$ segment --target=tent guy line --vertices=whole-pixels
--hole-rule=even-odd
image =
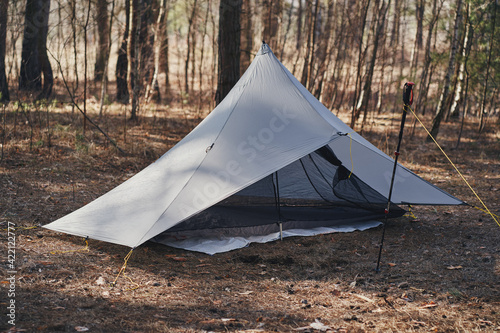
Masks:
[[[484,209],[477,207],[471,205],[467,203],[466,204],[484,212],[491,216],[491,217],[500,228],[500,223],[496,214],[492,213],[485,203],[474,189],[470,184],[462,173],[441,146],[426,127],[420,119],[410,107],[408,108],[412,113],[428,135],[448,161],[453,167],[456,172],[478,200]]]

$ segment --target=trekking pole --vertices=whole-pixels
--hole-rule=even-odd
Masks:
[[[384,212],[385,214],[385,219],[383,224],[382,239],[381,239],[378,257],[377,263],[376,272],[380,272],[380,263],[384,240],[387,221],[390,210],[391,201],[394,183],[395,175],[397,167],[398,158],[400,154],[400,145],[401,145],[406,117],[409,106],[412,104],[413,100],[413,91],[412,91],[414,84],[413,82],[406,82],[403,88],[403,99],[404,105],[399,135],[397,147],[394,153],[395,157],[391,180],[389,191],[388,200],[387,206]]]

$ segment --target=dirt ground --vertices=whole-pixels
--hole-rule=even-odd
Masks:
[[[290,332],[500,332],[500,268],[499,227],[491,217],[470,206],[448,207],[413,207],[416,218],[408,216],[388,221],[380,274],[375,269],[382,229],[302,238],[296,237],[265,244],[253,244],[249,247],[213,256],[180,250],[153,243],[146,243],[133,251],[124,274],[111,287],[130,249],[89,239],[86,251],[84,239],[39,228],[24,229],[46,224],[82,206],[113,188],[149,164],[170,148],[200,121],[185,111],[160,110],[144,112],[138,124],[126,124],[120,110],[106,115],[99,123],[128,155],[121,154],[91,127],[83,134],[80,120],[68,107],[60,106],[58,112],[32,111],[28,122],[23,114],[7,109],[0,173],[0,195],[1,251],[15,250],[15,261],[2,254],[1,308],[0,330],[26,332]],[[492,120],[482,134],[475,132],[478,125],[467,120],[459,148],[455,149],[460,122],[449,122],[442,125],[439,141],[492,212],[500,214],[500,128]],[[409,117],[400,161],[419,175],[474,206],[480,203],[433,144],[424,142],[425,133],[419,128],[411,136],[413,116]],[[363,134],[385,152],[393,152],[399,127],[399,115],[371,118]],[[15,326],[9,325],[9,308],[13,299],[15,303]],[[6,233],[9,224],[17,227],[13,236]],[[15,237],[15,248],[9,245],[9,237]]]

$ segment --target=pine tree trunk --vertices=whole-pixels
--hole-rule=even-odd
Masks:
[[[118,51],[118,56],[115,73],[116,77],[116,97],[117,101],[125,104],[129,102],[129,96],[127,83],[128,61],[127,51],[128,49],[128,39],[130,27],[130,4],[131,0],[125,0],[125,28],[123,33],[123,37],[121,45]]]
[[[424,107],[425,103],[423,102],[426,98],[428,91],[428,79],[429,69],[431,62],[432,35],[435,24],[437,23],[442,6],[442,1],[438,8],[438,0],[433,0],[433,6],[432,11],[433,15],[428,27],[428,31],[426,41],[424,55],[424,63],[422,67],[422,71],[420,76],[419,89],[420,90],[415,104],[415,113],[420,108]]]
[[[308,63],[309,65],[307,71],[307,81],[308,85],[306,86],[309,91],[312,91],[314,82],[313,77],[313,72],[314,66],[316,62],[316,45],[318,14],[319,10],[320,0],[316,0],[314,12],[313,17],[311,24],[311,42]]]
[[[473,31],[472,26],[470,22],[470,6],[468,2],[466,2],[466,9],[465,32],[463,40],[462,55],[458,71],[457,83],[456,88],[454,92],[453,102],[450,109],[450,116],[453,118],[458,118],[459,116],[460,105],[463,99],[463,88],[465,81],[465,77],[466,65],[470,51],[472,39],[472,35]]]
[[[218,80],[216,96],[216,104],[218,104],[223,100],[239,79],[240,65],[240,16],[242,4],[242,0],[221,0],[219,8],[219,43],[218,52],[219,56],[218,67]]]
[[[297,28],[296,49],[298,52],[301,48],[302,38],[302,19],[303,13],[302,0],[299,0],[298,2],[297,17]]]
[[[166,23],[166,19],[168,15],[170,7],[170,0],[166,0],[165,15],[165,21],[162,27],[163,37],[161,41],[160,50],[160,72],[165,73],[165,83],[164,81],[165,88],[165,92],[166,102],[169,103],[171,98],[170,89],[170,82],[169,77],[170,73],[169,62],[169,43],[168,26]]]
[[[423,27],[425,8],[425,4],[426,0],[417,0],[416,6],[417,33],[416,31],[416,45],[418,49],[422,48],[423,44]]]
[[[131,113],[130,120],[137,121],[138,97],[137,92],[138,88],[137,85],[138,63],[139,61],[137,53],[138,49],[138,42],[137,38],[140,33],[138,28],[140,25],[141,16],[139,12],[139,4],[140,0],[130,0],[129,4],[130,6],[128,21],[129,19],[129,28],[127,46],[127,79],[126,79],[129,98],[129,103],[131,107]]]
[[[443,118],[446,113],[446,103],[448,98],[449,92],[449,88],[453,73],[455,68],[456,56],[458,45],[458,41],[459,23],[461,19],[462,15],[462,0],[457,0],[456,7],[456,14],[453,34],[453,38],[451,42],[451,48],[448,66],[445,76],[443,84],[443,89],[441,93],[439,102],[437,106],[430,133],[435,139],[439,132],[440,124]],[[433,141],[429,136],[426,141]]]
[[[301,84],[306,87],[309,79],[309,63],[312,44],[312,36],[314,32],[313,21],[313,15],[312,11],[313,7],[313,0],[306,0],[306,12],[305,23],[304,25],[307,30],[307,37],[306,52],[304,56],[304,60],[301,79]]]
[[[53,78],[51,66],[48,58],[46,46],[48,27],[48,22],[50,11],[50,0],[27,0],[26,5],[24,30],[19,81],[19,89],[30,91],[41,91],[37,99],[48,98],[52,92]],[[42,75],[43,77],[43,87],[42,84]]]
[[[154,33],[150,30],[154,23],[153,12],[153,0],[140,0],[138,11],[139,9],[140,20],[138,20],[138,31],[136,32],[137,40],[137,58],[139,62],[137,72],[137,84],[138,82],[137,92],[140,97],[144,96],[147,87],[150,86],[153,79],[154,71]]]
[[[9,0],[0,0],[0,102],[6,102],[10,100],[7,78],[6,79],[5,62],[6,40],[7,25],[8,13],[8,8]]]
[[[360,97],[360,100],[358,104],[357,116],[359,116],[362,111],[364,115],[363,119],[362,130],[365,123],[367,114],[369,100],[371,96],[371,89],[374,70],[377,57],[378,48],[380,39],[382,38],[382,34],[385,26],[385,22],[387,10],[390,5],[390,0],[387,6],[384,0],[382,0],[381,5],[377,4],[378,10],[376,30],[374,36],[373,47],[370,62],[368,65],[366,74],[365,75],[365,80]]]
[[[94,81],[102,81],[103,75],[107,75],[107,69],[106,67],[108,51],[109,41],[109,30],[110,28],[108,24],[108,11],[107,6],[108,4],[106,0],[100,0],[96,2],[96,12],[97,34],[97,39],[96,60],[94,68]]]
[[[398,44],[400,32],[400,19],[402,3],[404,1],[395,1],[394,4],[393,20],[392,22],[393,24],[391,34],[390,42],[390,46],[397,46]]]
[[[323,87],[323,83],[326,72],[328,66],[327,59],[331,52],[330,45],[331,34],[333,26],[335,1],[331,0],[328,0],[327,21],[325,26],[324,33],[320,38],[320,43],[319,43],[317,60],[318,62],[318,69],[317,73],[314,77],[315,86],[314,89],[314,94],[316,98],[320,99],[322,93]]]
[[[192,47],[192,42],[193,36],[192,31],[194,23],[196,16],[197,0],[195,0],[192,6],[191,13],[188,19],[188,29],[186,39],[186,43],[187,49],[186,54],[184,74],[184,92],[189,94],[189,84],[188,75],[189,65],[191,54],[194,50]]]
[[[486,71],[484,87],[482,95],[481,105],[480,112],[480,120],[478,130],[480,132],[483,130],[485,125],[484,120],[484,116],[486,113],[486,104],[488,87],[492,58],[492,54],[495,37],[496,19],[496,15],[498,4],[498,0],[495,0],[493,7],[493,14],[491,32],[489,44],[489,48],[488,57],[486,65]]]
[[[108,40],[107,51],[105,58],[105,66],[104,64],[105,71],[105,75],[102,75],[101,84],[101,91],[99,111],[99,117],[102,117],[103,111],[104,102],[107,95],[108,78],[107,71],[109,66],[110,50],[111,49],[112,31],[114,15],[115,4],[115,0],[111,0],[111,10],[109,18]]]
[[[262,16],[264,30],[263,33],[263,39],[270,47],[274,52],[278,53],[279,43],[279,29],[281,20],[282,6],[282,0],[262,0],[263,13],[262,11],[263,17]]]
[[[167,0],[160,0],[158,11],[158,15],[155,27],[154,35],[153,39],[154,61],[154,70],[151,82],[148,86],[146,92],[146,101],[154,100],[158,103],[161,102],[161,97],[159,89],[158,81],[158,77],[160,70],[160,57],[162,56],[166,57],[166,54],[161,54],[161,46],[163,39],[163,34],[165,30],[165,22],[167,7]]]
[[[358,40],[356,41],[358,44],[358,58],[356,74],[356,78],[355,89],[353,98],[353,102],[351,114],[351,118],[350,127],[354,128],[356,122],[359,117],[359,114],[357,110],[358,92],[361,87],[361,71],[364,57],[363,46],[363,38],[366,25],[367,21],[367,15],[371,0],[367,0],[367,3],[360,6],[361,14],[361,29]]]
[[[242,25],[241,30],[241,50],[242,50],[240,58],[240,76],[244,73],[250,64],[251,62],[251,55],[253,51],[253,40],[252,17],[253,14],[252,9],[252,0],[242,1],[242,6],[241,21]]]

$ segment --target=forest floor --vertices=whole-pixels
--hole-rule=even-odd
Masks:
[[[388,222],[380,274],[374,271],[382,231],[381,227],[361,232],[330,234],[303,238],[295,237],[265,244],[253,244],[245,248],[213,256],[180,250],[149,242],[134,250],[124,273],[111,288],[130,248],[91,240],[87,252],[82,238],[31,227],[46,224],[82,206],[113,188],[158,158],[200,122],[195,113],[164,108],[143,110],[138,123],[126,123],[122,106],[108,112],[99,120],[96,114],[90,114],[127,154],[120,154],[91,124],[83,134],[80,116],[65,104],[22,111],[12,106],[2,111],[2,159],[0,163],[0,225],[2,229],[0,247],[2,254],[15,249],[15,261],[9,262],[7,255],[2,255],[0,330],[24,332],[274,332],[447,332],[500,331],[500,268],[499,227],[491,217],[470,206],[444,207],[422,206],[412,208],[416,218],[406,216]],[[477,123],[469,120],[465,123],[460,146],[455,149],[460,122],[443,123],[438,140],[493,213],[500,214],[500,128],[492,120],[481,134],[476,133]],[[418,127],[411,136],[413,116],[409,115],[400,162],[422,177],[474,206],[481,205],[433,143],[424,142],[425,132]],[[383,115],[372,118],[365,127],[364,136],[390,155],[395,148],[399,126],[399,115]],[[13,299],[15,303],[15,327],[8,323],[9,307]],[[15,225],[15,248],[9,245],[8,225]]]

